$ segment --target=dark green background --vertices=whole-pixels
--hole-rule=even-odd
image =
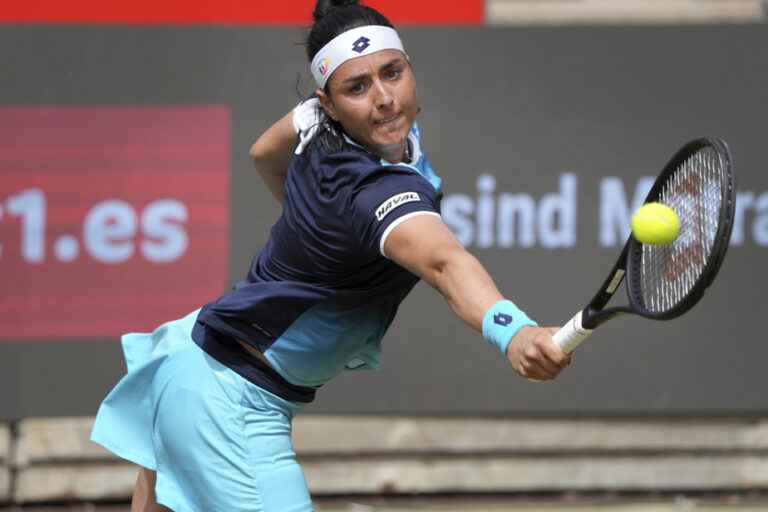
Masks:
[[[578,242],[574,250],[510,249],[471,250],[482,260],[503,291],[543,324],[561,324],[589,299],[619,250],[597,246],[598,186],[604,176],[621,176],[631,189],[639,175],[655,175],[680,144],[698,135],[715,135],[728,139],[735,156],[740,191],[768,192],[766,145],[768,107],[768,32],[764,25],[648,28],[409,28],[401,31],[415,68],[424,111],[420,121],[426,149],[448,192],[475,195],[476,176],[487,171],[497,177],[497,191],[524,191],[537,196],[555,190],[558,175],[571,171],[579,177]],[[654,323],[630,317],[608,324],[576,354],[573,365],[555,382],[535,385],[517,377],[481,338],[455,318],[439,295],[422,283],[407,299],[385,341],[382,371],[344,374],[322,390],[309,412],[441,414],[764,414],[768,411],[765,322],[768,313],[765,265],[767,251],[748,240],[731,250],[717,281],[695,311],[671,323]],[[231,283],[241,278],[280,210],[254,173],[248,159],[248,147],[261,132],[297,102],[298,92],[310,89],[299,28],[188,28],[1,26],[0,37],[0,105],[106,105],[224,104],[232,106]],[[0,417],[90,415],[124,370],[117,339],[96,341],[0,342]],[[748,229],[755,216],[746,215]]]

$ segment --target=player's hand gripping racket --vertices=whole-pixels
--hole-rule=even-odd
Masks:
[[[621,314],[630,313],[656,320],[667,320],[682,315],[697,303],[718,272],[729,244],[735,209],[735,187],[731,155],[725,142],[719,139],[703,138],[688,143],[671,159],[657,179],[644,202],[660,202],[673,209],[680,219],[679,236],[669,245],[653,245],[643,244],[630,235],[616,264],[592,300],[555,334],[553,340],[569,354],[600,325]],[[625,277],[629,305],[616,307],[605,307]]]

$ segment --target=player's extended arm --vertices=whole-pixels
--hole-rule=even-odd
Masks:
[[[251,147],[250,154],[257,171],[278,202],[282,203],[284,192],[284,186],[288,168],[297,140],[297,135],[292,122],[293,112],[291,111],[264,132]]]
[[[478,260],[461,246],[452,233],[438,217],[430,215],[421,215],[410,218],[396,227],[385,240],[384,251],[387,257],[419,276],[443,295],[456,315],[476,331],[482,332],[482,323],[486,312],[503,297],[490,276]],[[507,357],[515,370],[525,377],[540,380],[552,379],[570,362],[570,358],[557,346],[553,343],[551,337],[558,329],[553,328],[523,327],[513,338],[507,349]]]

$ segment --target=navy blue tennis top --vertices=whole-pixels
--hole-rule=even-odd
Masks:
[[[246,277],[221,297],[201,308],[192,337],[207,353],[254,383],[288,400],[306,402],[313,401],[316,389],[345,369],[378,368],[382,340],[401,302],[420,279],[386,257],[383,250],[384,241],[393,228],[408,218],[418,215],[440,215],[441,182],[421,148],[419,129],[415,124],[408,136],[412,156],[411,163],[390,164],[369,152],[347,137],[341,151],[328,152],[318,143],[312,143],[292,159],[286,178],[282,215],[272,228],[268,242],[254,258]],[[269,365],[248,352],[235,340],[242,340],[261,352]]]

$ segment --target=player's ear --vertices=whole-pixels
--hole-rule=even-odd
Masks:
[[[334,107],[333,102],[323,89],[317,88],[315,93],[319,100],[323,108],[328,116],[335,121],[338,121],[338,116]]]

